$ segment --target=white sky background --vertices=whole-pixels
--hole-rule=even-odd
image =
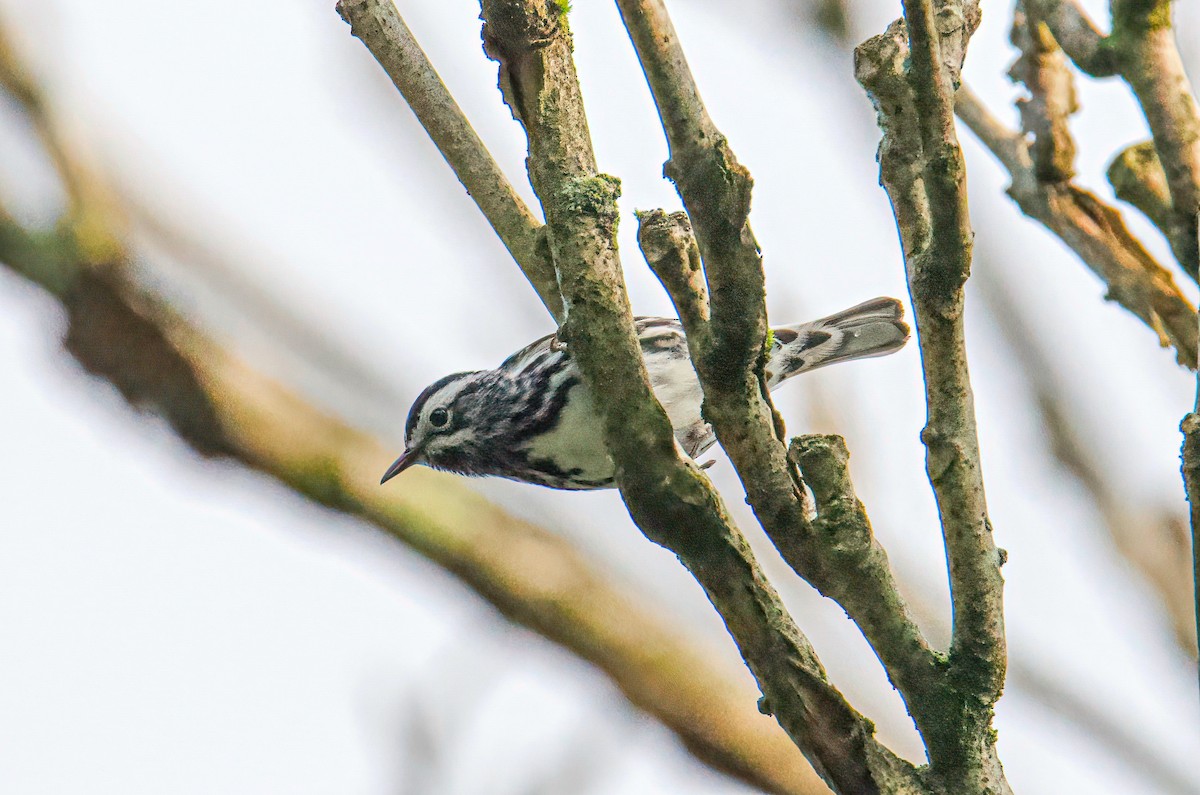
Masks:
[[[742,791],[691,762],[663,729],[630,711],[596,673],[525,632],[511,629],[448,576],[366,528],[314,508],[257,475],[196,459],[157,422],[133,415],[111,388],[82,374],[56,346],[62,323],[49,299],[0,269],[0,443],[0,791],[7,793],[469,793],[562,792],[578,769],[602,793]],[[298,384],[326,407],[399,442],[408,404],[423,385],[449,371],[490,366],[550,326],[536,298],[377,67],[325,0],[269,0],[235,5],[197,0],[0,0],[76,134],[147,204],[187,225],[373,377],[333,379],[302,347],[271,336],[190,262],[170,264],[150,246],[155,278],[261,366]],[[767,259],[770,312],[780,322],[816,317],[878,294],[906,295],[891,213],[877,181],[871,108],[853,82],[848,58],[801,31],[768,0],[733,6],[711,0],[670,6],[708,107],[756,179],[753,220]],[[1153,594],[1114,552],[1075,485],[1055,468],[1015,361],[975,300],[969,330],[988,493],[998,543],[1009,550],[1006,595],[1012,654],[1104,711],[1200,789],[1193,762],[1200,747],[1195,671],[1175,645]],[[1192,381],[1062,247],[1010,205],[999,168],[964,131],[979,249],[1018,291],[1129,500],[1181,503],[1177,423],[1192,401]],[[917,349],[807,377],[836,399],[849,443],[859,490],[900,573],[944,604],[944,557],[917,436],[924,417]],[[600,166],[624,180],[622,251],[636,311],[667,314],[670,305],[636,253],[632,210],[679,204],[660,167],[667,154],[649,96],[612,3],[576,0],[570,20]],[[677,562],[636,533],[614,493],[573,495],[491,480],[476,485],[493,499],[565,533],[684,622],[746,677],[714,614]],[[1002,760],[1017,792],[1164,792],[1014,684],[997,708]],[[525,142],[495,89],[495,66],[481,55],[476,2],[400,2],[401,9],[485,140],[518,184]],[[758,543],[760,555],[840,686],[908,754],[917,748],[900,706],[856,630]],[[1113,151],[1146,135],[1129,93],[1116,81],[1080,83],[1083,111],[1076,120],[1081,181],[1107,197],[1102,171]],[[0,108],[0,183],[27,217],[52,219],[59,197],[9,107]],[[968,77],[1003,119],[1012,121],[1007,4],[988,5],[968,60]],[[779,397],[794,433],[809,429],[810,391],[795,385]],[[856,36],[882,30],[899,3],[857,2]],[[425,743],[439,752],[431,779],[405,754]],[[736,509],[741,507],[727,463],[712,470]],[[1178,3],[1181,28],[1200,31],[1200,12]]]

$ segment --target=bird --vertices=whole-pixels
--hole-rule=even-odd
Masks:
[[[564,490],[595,490],[615,487],[615,466],[605,447],[602,422],[569,349],[552,333],[515,352],[494,369],[451,373],[428,385],[413,402],[405,425],[405,450],[385,472],[381,485],[416,464],[468,476],[494,476]],[[771,390],[796,375],[841,362],[886,355],[902,349],[910,335],[899,300],[881,296],[815,321],[773,328],[768,337],[769,350],[764,373],[767,387]],[[634,323],[652,389],[670,419],[678,445],[686,454],[696,459],[716,442],[715,434],[702,415],[703,392],[690,357],[684,329],[677,319],[661,317],[637,317]]]

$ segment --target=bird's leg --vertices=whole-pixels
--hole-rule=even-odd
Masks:
[[[551,339],[549,346],[551,351],[558,352],[565,351],[568,346],[564,327],[560,326]]]

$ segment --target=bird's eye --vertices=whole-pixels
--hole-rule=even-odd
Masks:
[[[432,426],[440,428],[446,425],[449,420],[449,412],[444,408],[437,408],[432,411],[429,416],[429,421]]]

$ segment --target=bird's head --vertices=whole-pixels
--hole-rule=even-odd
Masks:
[[[381,480],[382,485],[416,463],[434,468],[469,474],[472,469],[471,462],[476,439],[469,409],[478,385],[477,372],[462,372],[446,376],[430,385],[417,397],[408,415],[405,432],[406,451],[387,469]]]

